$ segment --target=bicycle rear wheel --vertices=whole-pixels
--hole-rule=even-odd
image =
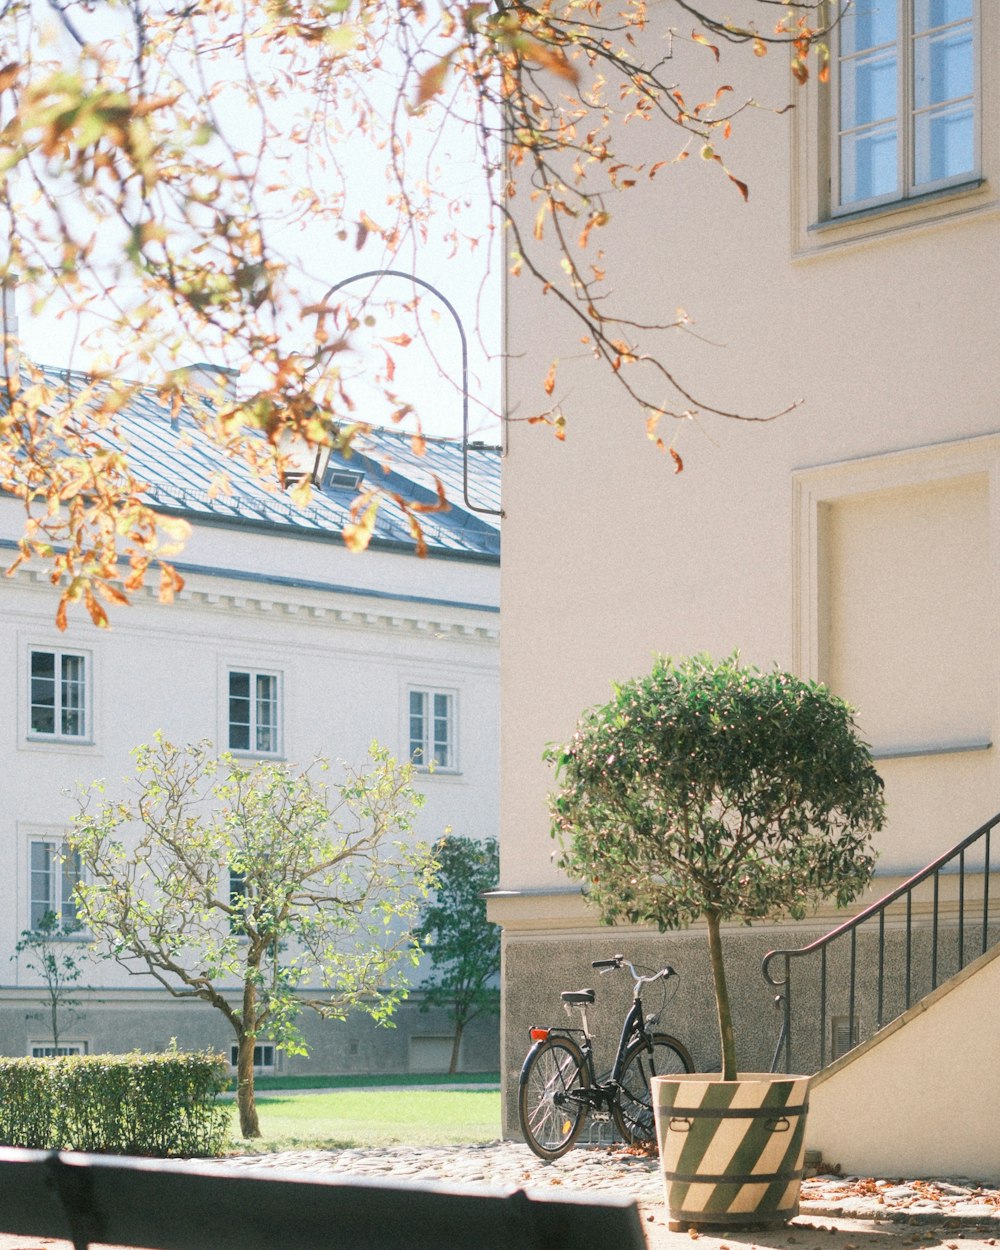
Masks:
[[[693,1072],[694,1066],[686,1047],[675,1038],[659,1033],[652,1035],[652,1051],[641,1042],[635,1043],[626,1054],[622,1070],[619,1093],[614,1106],[614,1119],[619,1132],[625,1141],[631,1143],[647,1143],[655,1140],[655,1128],[650,1081],[653,1076],[667,1076]]]
[[[520,1075],[518,1096],[518,1113],[521,1130],[528,1147],[543,1160],[555,1160],[571,1148],[580,1132],[587,1114],[587,1108],[583,1100],[573,1096],[575,1092],[589,1087],[589,1079],[583,1054],[571,1039],[564,1037],[551,1037],[531,1050],[526,1059]]]

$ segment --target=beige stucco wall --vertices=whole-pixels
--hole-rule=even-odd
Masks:
[[[992,1078],[1000,1033],[1000,958],[994,950],[969,967],[957,983],[943,989],[812,1083],[807,1124],[807,1147],[820,1150],[825,1163],[840,1164],[846,1174],[925,1177],[960,1175],[995,1184],[1000,1180],[1000,1139],[996,1130],[1000,1115],[1000,1085]]]
[[[505,982],[505,1068],[512,1069],[528,999],[560,990],[546,946],[567,885],[554,864],[545,801],[553,779],[541,756],[545,744],[565,740],[583,709],[609,697],[611,682],[648,670],[652,653],[741,652],[746,661],[828,680],[856,698],[887,786],[890,819],[879,841],[881,873],[908,875],[1000,808],[1000,752],[995,745],[1000,684],[993,640],[998,604],[1000,402],[995,379],[995,327],[1000,319],[1000,159],[1000,6],[983,5],[983,182],[957,195],[830,225],[816,221],[824,86],[794,87],[780,52],[759,60],[723,44],[719,69],[697,48],[677,39],[673,72],[680,83],[732,83],[736,98],[797,107],[785,114],[752,109],[738,117],[724,160],[751,188],[746,204],[713,163],[689,159],[610,201],[612,224],[602,240],[617,306],[641,321],[668,320],[685,308],[698,336],[678,332],[666,342],[667,360],[691,391],[719,408],[765,417],[800,399],[794,411],[762,425],[702,414],[665,430],[686,464],[680,475],[647,438],[643,416],[579,346],[579,327],[523,277],[507,282],[507,437],[502,624],[501,886],[508,892],[491,907],[518,948],[517,974]],[[525,419],[556,400],[567,416],[565,443]],[[653,7],[651,39],[678,17],[667,0]],[[550,401],[541,384],[554,357],[560,361],[556,391]],[[525,984],[522,960],[533,942],[535,979]],[[654,128],[639,125],[628,137],[637,150]],[[586,980],[588,949],[580,945],[577,980]],[[644,939],[615,935],[616,950]]]

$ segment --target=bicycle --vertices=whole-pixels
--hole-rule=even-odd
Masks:
[[[621,954],[591,963],[602,974],[626,967],[634,979],[633,1001],[624,1021],[613,1067],[598,1080],[594,1067],[592,1037],[587,1018],[587,1007],[596,1001],[595,990],[563,991],[561,997],[568,1015],[572,1008],[580,1010],[582,1028],[532,1027],[529,1031],[532,1043],[520,1073],[518,1096],[519,1125],[527,1145],[538,1157],[551,1162],[571,1149],[589,1117],[613,1123],[628,1144],[652,1142],[655,1138],[650,1077],[693,1072],[693,1064],[686,1046],[670,1035],[651,1031],[663,1009],[645,1017],[641,997],[642,987],[678,976],[669,965],[650,975],[642,975]]]

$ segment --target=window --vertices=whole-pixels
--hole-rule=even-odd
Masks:
[[[255,1074],[272,1073],[276,1071],[276,1052],[275,1045],[271,1043],[255,1043],[254,1048],[254,1056],[253,1063]],[[232,1044],[230,1064],[233,1069],[237,1068],[239,1044]]]
[[[229,868],[229,905],[235,909],[229,918],[229,928],[232,933],[241,934],[245,933],[245,921],[247,905],[247,886],[245,873]]]
[[[454,715],[454,695],[448,692],[424,689],[410,689],[409,694],[408,712],[409,724],[409,754],[411,761],[421,767],[449,769],[456,769]]]
[[[251,671],[229,671],[228,745],[231,750],[274,755],[279,753],[279,679],[276,674]]]
[[[74,888],[81,878],[79,854],[71,850],[67,843],[46,839],[35,839],[30,842],[29,925],[33,931],[42,927],[45,917],[50,914],[55,916],[60,931],[67,932],[78,928],[79,924],[76,907],[72,897]]]
[[[34,735],[63,739],[84,739],[88,733],[87,700],[87,664],[85,655],[50,649],[31,649],[30,654],[30,679],[29,686],[30,732]]]
[[[858,1045],[858,1017],[836,1016],[831,1019],[831,1042],[832,1048],[831,1061],[835,1061]]]
[[[919,195],[973,178],[977,170],[977,89],[974,0],[856,0],[839,25],[838,85],[839,115],[836,124],[836,144],[834,204],[842,212]]]
[[[48,1058],[81,1055],[85,1055],[88,1050],[85,1042],[70,1042],[62,1043],[57,1047],[50,1042],[29,1042],[29,1053],[32,1058]]]

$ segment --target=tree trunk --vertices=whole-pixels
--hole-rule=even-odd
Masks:
[[[261,1137],[255,1102],[254,1077],[254,1056],[256,1033],[246,1031],[254,1026],[256,993],[254,984],[248,979],[244,986],[242,1017],[242,1027],[238,1033],[237,1092],[237,1104],[239,1112],[241,1136],[245,1139]]]
[[[722,1060],[722,1080],[733,1081],[737,1076],[736,1053],[730,1002],[726,980],[720,930],[720,920],[717,913],[706,913],[706,919],[717,1008]]]
[[[254,1064],[255,1037],[242,1032],[239,1037],[237,1071],[237,1101],[240,1123],[240,1131],[243,1138],[257,1138],[261,1136],[255,1102],[254,1077]]]
[[[449,1069],[449,1074],[453,1075],[457,1072],[462,1038],[464,1029],[464,1021],[455,1021],[455,1029]]]

